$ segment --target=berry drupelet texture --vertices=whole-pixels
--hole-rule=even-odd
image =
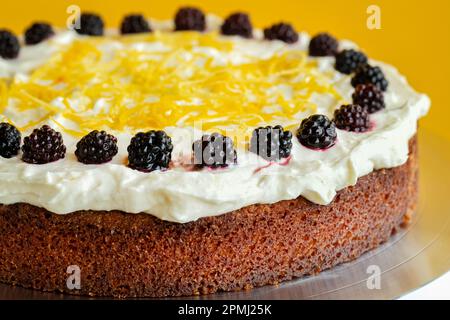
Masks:
[[[264,30],[264,36],[266,40],[279,40],[287,43],[290,44],[296,43],[299,39],[299,35],[298,34],[295,30],[292,25],[285,23],[278,23]]]
[[[253,34],[253,29],[251,21],[248,14],[242,13],[234,13],[226,19],[221,27],[221,34],[231,36],[237,35],[246,38],[252,38]]]
[[[356,71],[360,67],[368,63],[368,58],[364,53],[351,49],[348,50],[344,50],[338,53],[336,57],[335,69],[340,72],[344,74],[350,74]]]
[[[93,36],[102,36],[104,32],[104,23],[102,19],[99,15],[92,13],[83,13],[80,15],[79,22],[79,28],[76,28],[76,30],[79,34]]]
[[[190,30],[195,31],[206,31],[206,18],[204,13],[200,9],[192,7],[185,7],[178,10],[175,17],[175,31],[188,31]]]
[[[382,91],[386,91],[389,85],[389,84],[383,72],[380,67],[375,67],[368,65],[366,65],[359,68],[354,76],[351,81],[352,86],[356,88],[359,84],[372,84]]]
[[[55,34],[53,29],[51,25],[47,23],[42,22],[38,22],[33,24],[25,31],[25,43],[28,45],[34,45],[42,42],[48,39],[54,35]]]
[[[364,108],[359,105],[352,104],[348,105],[344,105],[334,112],[334,122],[337,128],[347,131],[360,133],[369,130],[370,126],[370,120],[368,111]]]
[[[171,159],[173,147],[172,140],[164,131],[156,131],[152,130],[145,133],[142,132],[137,134],[131,139],[131,143],[128,147],[128,159],[130,168],[144,172],[151,172],[157,170],[161,170],[169,168],[169,166]]]
[[[75,154],[79,162],[86,164],[100,164],[105,163],[111,161],[118,152],[117,142],[117,138],[109,134],[104,131],[98,131],[96,130],[91,132],[85,136],[77,143],[76,148]]]
[[[309,46],[309,55],[313,57],[318,57],[333,56],[337,54],[339,45],[337,39],[327,33],[320,33],[311,39]]]
[[[14,59],[18,57],[20,50],[20,44],[18,39],[12,32],[2,29],[4,30],[0,30],[0,56],[4,59]]]
[[[148,21],[146,19],[143,15],[139,14],[130,14],[132,15],[127,15],[122,21],[120,30],[122,35],[123,34],[130,34],[145,33],[150,32],[152,31]]]
[[[209,167],[210,168],[224,168],[237,163],[237,154],[231,139],[218,133],[214,133],[210,135],[204,135],[201,139],[194,142],[192,147],[194,156],[194,163],[197,168]]]
[[[303,120],[297,132],[297,137],[300,143],[306,147],[313,149],[321,150],[327,149],[331,147],[336,143],[337,135],[336,128],[335,124],[331,121],[325,115],[321,115],[313,115],[308,118]]]
[[[24,138],[24,143],[22,147],[22,161],[33,164],[44,164],[56,161],[65,157],[66,150],[61,133],[57,132],[45,124],[42,128],[33,130],[32,134],[29,136]]]
[[[354,105],[355,103],[365,108],[370,113],[374,113],[379,111],[385,108],[385,104],[384,95],[382,91],[376,86],[372,84],[361,84],[357,85],[355,91],[352,96]]]
[[[268,161],[275,161],[280,159],[287,158],[290,156],[292,148],[292,133],[289,131],[284,131],[284,128],[281,126],[277,126],[273,127],[270,126],[266,127],[262,127],[258,128],[253,131],[250,143],[250,151],[258,155]]]
[[[18,129],[12,125],[8,123],[0,123],[0,157],[7,158],[11,158],[19,154],[21,139],[21,135]]]

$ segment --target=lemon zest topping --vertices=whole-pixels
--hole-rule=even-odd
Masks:
[[[200,122],[204,131],[232,131],[237,135],[248,135],[249,130],[262,125],[277,124],[282,121],[297,119],[299,113],[316,111],[317,106],[310,102],[313,93],[330,94],[339,101],[343,99],[332,86],[329,78],[318,70],[315,61],[307,59],[306,52],[281,49],[269,58],[265,59],[248,55],[243,63],[218,63],[213,54],[205,53],[206,49],[225,54],[233,53],[236,44],[213,33],[203,34],[194,32],[174,33],[155,32],[151,34],[125,37],[84,38],[75,40],[72,44],[56,53],[48,62],[34,70],[27,81],[13,80],[9,82],[0,80],[0,110],[2,115],[10,99],[18,100],[17,109],[21,111],[39,108],[47,114],[43,118],[28,123],[22,130],[35,126],[37,121],[53,121],[65,131],[75,136],[81,136],[92,130],[141,131],[177,126],[194,126]],[[78,125],[77,131],[54,119],[58,114],[58,119],[66,119]],[[155,45],[153,50],[140,50],[139,45]],[[121,49],[101,51],[103,46],[116,47]]]

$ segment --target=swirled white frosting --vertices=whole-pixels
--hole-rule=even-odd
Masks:
[[[63,132],[63,136],[68,151],[65,159],[45,165],[31,165],[21,161],[20,156],[10,159],[0,158],[0,204],[28,203],[58,214],[66,214],[81,210],[119,210],[129,213],[147,213],[168,221],[186,223],[203,217],[219,215],[254,204],[269,204],[302,196],[317,204],[326,205],[333,201],[337,191],[355,184],[359,178],[381,168],[391,168],[404,164],[408,158],[408,142],[416,132],[418,119],[426,114],[431,104],[428,97],[413,90],[395,68],[372,60],[373,64],[381,66],[391,84],[385,95],[387,108],[371,116],[374,126],[370,132],[359,134],[338,130],[338,143],[327,151],[313,151],[302,146],[294,136],[292,156],[289,162],[269,165],[255,155],[243,149],[238,150],[238,165],[224,170],[187,171],[180,167],[163,172],[144,173],[132,170],[124,164],[127,154],[126,148],[132,136],[129,132],[117,133],[119,144],[119,153],[112,162],[100,165],[85,165],[77,162],[74,153],[77,139]],[[23,48],[17,60],[0,60],[0,77],[23,77],[25,82],[29,72],[49,59],[53,52],[63,45],[70,44],[77,36],[72,32],[60,32],[54,39],[35,46]],[[231,38],[228,40],[243,43],[242,49],[227,55],[216,50],[203,50],[207,54],[217,55],[217,59],[239,61],[244,51],[255,56],[268,57],[286,44],[279,42]],[[165,130],[173,139],[175,149],[173,155],[174,163],[190,154],[193,140],[202,134],[191,129],[170,127]],[[319,70],[333,74],[332,83],[342,96],[349,101],[354,90],[350,84],[350,77],[338,73],[333,69],[334,58],[319,58]],[[317,94],[312,97],[318,108],[317,112],[331,116],[339,104],[332,96]],[[38,116],[32,112],[19,112],[12,101],[2,114],[16,123],[26,123]],[[308,35],[302,34],[299,44],[289,46],[287,50],[307,50]],[[170,23],[153,23],[154,29],[170,28]],[[143,50],[152,50],[153,45],[142,44]],[[354,46],[350,42],[342,41],[341,47]],[[300,119],[292,119],[298,123]]]

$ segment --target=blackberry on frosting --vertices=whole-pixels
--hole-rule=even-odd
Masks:
[[[204,13],[200,9],[192,7],[183,7],[178,10],[175,17],[175,31],[188,31],[190,30],[195,31],[205,31],[206,27],[206,18]]]
[[[229,166],[229,165],[237,163],[237,154],[231,138],[222,135],[218,133],[214,133],[210,135],[204,135],[201,139],[194,142],[192,147],[194,156],[194,163],[196,167],[201,168],[205,167],[214,168],[224,168]]]
[[[253,34],[253,29],[252,24],[248,15],[244,13],[234,13],[227,18],[224,22],[221,27],[221,34],[231,36],[237,35],[246,38],[252,38]]]
[[[388,87],[389,83],[380,67],[376,66],[364,65],[358,69],[351,81],[351,85],[352,84],[354,88],[361,84],[371,84],[377,87],[382,91],[386,91]]]
[[[139,14],[130,14],[125,17],[122,21],[120,31],[121,29],[121,34],[133,34],[150,32],[152,31],[148,21],[147,20],[143,15]]]
[[[44,164],[56,161],[65,157],[66,150],[61,133],[57,132],[47,125],[44,125],[42,128],[33,130],[30,136],[24,138],[24,142],[22,148],[22,161],[33,164]]]
[[[382,91],[376,86],[372,84],[361,84],[357,85],[355,91],[352,96],[354,105],[355,103],[367,109],[368,113],[374,113],[379,111],[385,108],[385,104],[384,95]]]
[[[153,131],[141,132],[135,135],[131,140],[130,144],[127,149],[128,151],[128,159],[130,168],[144,172],[151,172],[157,170],[161,170],[169,168],[173,147],[171,138],[163,131]]]
[[[291,24],[285,23],[280,23],[272,25],[264,30],[264,36],[266,40],[278,40],[291,44],[295,43],[299,40],[299,36]]]
[[[0,123],[0,157],[7,158],[11,158],[19,154],[21,139],[21,135],[18,129],[14,126],[8,123]]]
[[[270,126],[266,127],[262,127],[258,128],[253,131],[250,143],[250,151],[258,155],[264,159],[268,161],[274,161],[285,158],[289,157],[291,153],[292,145],[292,133],[289,131],[285,131],[282,126],[277,126],[273,127]]]
[[[344,105],[334,112],[334,120],[336,127],[342,130],[353,132],[363,132],[367,131],[370,127],[370,122],[368,110],[363,107],[354,103],[349,105]]]
[[[53,29],[51,25],[47,23],[41,22],[37,22],[33,24],[25,31],[24,39],[25,37],[25,43],[28,45],[34,45],[42,42],[53,36],[55,34]]]
[[[327,33],[320,33],[311,39],[309,46],[309,55],[313,57],[333,56],[337,53],[338,49],[338,41],[334,37]]]
[[[92,13],[82,13],[79,18],[79,24],[78,28],[75,29],[79,34],[91,36],[102,36],[104,32],[104,23],[102,19],[99,15]]]
[[[20,50],[20,44],[18,39],[13,33],[8,30],[2,29],[4,30],[0,30],[0,57],[4,59],[14,59],[18,57]]]
[[[316,114],[318,115],[313,115],[308,118],[303,120],[297,132],[297,137],[300,143],[306,147],[313,149],[327,149],[331,147],[335,144],[337,137],[336,127],[334,123],[324,115]]]
[[[104,131],[100,131],[94,130],[84,137],[77,143],[76,148],[75,154],[79,162],[86,164],[100,164],[105,163],[111,161],[118,152],[117,142],[117,138],[109,134]]]
[[[367,64],[368,60],[367,56],[362,52],[351,49],[347,49],[340,52],[336,55],[335,69],[340,72],[344,74],[350,74],[356,71],[360,67]]]

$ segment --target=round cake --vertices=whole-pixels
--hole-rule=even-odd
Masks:
[[[429,97],[414,91],[394,67],[368,58],[354,43],[323,33],[311,37],[287,23],[272,24],[263,30],[254,29],[247,13],[233,13],[224,20],[193,7],[180,8],[172,21],[158,21],[136,14],[125,16],[118,30],[106,29],[100,15],[82,12],[70,30],[57,29],[46,23],[33,23],[20,38],[4,28],[0,35],[0,281],[36,289],[94,296],[138,297],[185,296],[253,288],[313,274],[354,259],[385,242],[398,228],[406,226],[416,208],[418,193],[417,121],[429,111]]]

